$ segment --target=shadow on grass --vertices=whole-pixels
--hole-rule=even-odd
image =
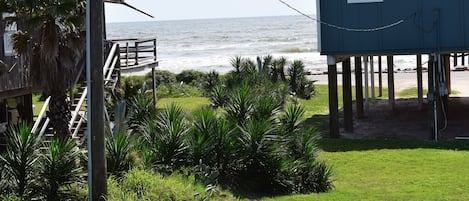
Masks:
[[[329,138],[329,115],[317,114],[305,120],[303,127],[314,127],[319,131],[322,137],[319,141],[319,145],[322,150],[329,152],[361,151],[383,149],[417,149],[421,148],[428,149],[457,150],[469,151],[469,141],[447,141],[437,142],[421,140],[413,140],[391,139],[333,139]]]
[[[390,140],[382,139],[336,139],[324,138],[319,141],[319,145],[322,150],[329,152],[361,151],[383,149],[418,149],[422,148],[429,149],[456,150],[460,150],[469,151],[469,143],[466,141],[453,141],[437,142],[417,140],[400,140],[394,139]]]

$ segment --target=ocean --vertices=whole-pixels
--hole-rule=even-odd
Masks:
[[[141,38],[158,37],[158,51],[159,69],[172,71],[176,73],[189,69],[208,72],[214,69],[222,74],[232,70],[229,60],[236,56],[248,57],[254,59],[258,56],[272,55],[276,57],[284,56],[290,61],[299,59],[304,62],[307,70],[325,71],[327,67],[326,57],[319,54],[317,50],[317,26],[315,22],[303,16],[276,16],[270,17],[235,18],[229,19],[205,19],[170,21],[137,22],[125,23],[107,23],[107,39]],[[399,56],[395,58],[396,69],[415,68],[415,56]],[[7,51],[12,49],[7,41]]]

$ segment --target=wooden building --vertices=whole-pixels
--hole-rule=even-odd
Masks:
[[[462,0],[448,0],[444,1],[436,0],[317,0],[318,26],[318,41],[320,54],[328,56],[330,128],[330,137],[340,137],[338,106],[337,74],[337,64],[342,62],[344,109],[344,131],[353,132],[352,88],[351,75],[355,73],[357,100],[356,107],[357,118],[363,117],[364,113],[363,94],[363,69],[368,69],[368,58],[375,56],[387,58],[389,105],[390,110],[395,110],[394,73],[393,55],[417,55],[417,77],[419,100],[420,106],[423,98],[422,81],[422,54],[429,54],[428,69],[428,86],[427,102],[431,139],[438,140],[439,129],[438,122],[442,121],[439,108],[447,108],[447,101],[451,90],[450,67],[450,55],[469,51],[469,2]],[[352,72],[351,60],[352,56],[355,66],[355,72]],[[365,77],[369,73],[365,70]],[[369,78],[365,78],[366,83]]]

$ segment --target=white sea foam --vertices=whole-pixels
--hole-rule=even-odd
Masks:
[[[254,59],[258,56],[272,55],[276,57],[284,56],[291,61],[299,59],[304,61],[307,69],[323,71],[327,69],[326,57],[316,52],[317,42],[316,23],[300,16],[288,16],[284,17],[260,17],[254,18],[220,19],[173,21],[153,22],[119,23],[107,24],[108,38],[112,39],[123,38],[133,38],[158,36],[158,52],[160,63],[160,69],[176,72],[189,69],[204,71],[214,70],[224,73],[231,70],[230,59],[237,55]],[[415,68],[415,56],[397,56],[394,60],[396,69]],[[383,68],[386,68],[386,60],[383,56]]]

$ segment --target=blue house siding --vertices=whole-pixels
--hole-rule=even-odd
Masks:
[[[407,54],[428,53],[440,51],[446,52],[469,51],[469,18],[469,2],[465,0],[388,0],[374,3],[347,3],[347,0],[319,0],[320,20],[335,25],[346,28],[362,29],[379,27],[393,23],[405,18],[404,22],[396,26],[379,31],[367,32],[357,32],[342,30],[322,24],[320,30],[320,52],[324,55],[364,55]],[[439,17],[435,14],[435,10],[439,10]]]

